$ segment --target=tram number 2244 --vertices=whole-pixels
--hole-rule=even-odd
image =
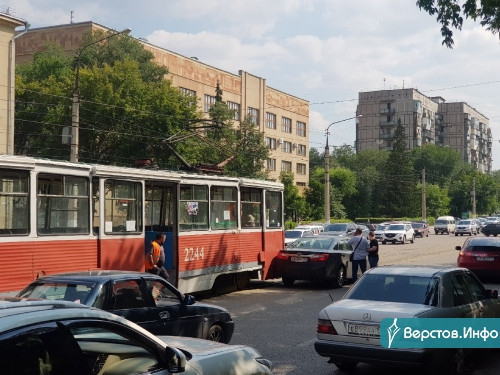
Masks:
[[[187,262],[196,260],[200,259],[204,259],[204,248],[199,249],[198,247],[194,248],[190,247],[192,248],[185,248],[185,261]]]

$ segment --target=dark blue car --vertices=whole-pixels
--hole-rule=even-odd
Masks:
[[[168,282],[158,276],[147,273],[124,271],[108,271],[97,270],[91,271],[50,275],[37,279],[18,294],[19,297],[40,298],[51,300],[63,300],[76,302],[108,311],[134,322],[156,335],[166,335],[183,336],[199,338],[226,343],[230,342],[234,329],[234,323],[228,311],[224,308],[208,304],[196,302],[192,295],[184,295]]]

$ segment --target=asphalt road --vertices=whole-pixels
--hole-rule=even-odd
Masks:
[[[204,301],[226,307],[235,321],[235,330],[231,344],[243,344],[253,346],[274,363],[273,373],[278,375],[289,374],[327,375],[332,374],[338,375],[346,373],[327,363],[327,358],[320,357],[315,351],[313,346],[316,335],[317,314],[326,305],[341,298],[348,289],[349,284],[340,289],[329,289],[321,285],[305,282],[296,282],[293,288],[285,288],[279,279],[267,281],[252,281],[248,289],[209,298]],[[431,234],[426,238],[417,238],[414,244],[392,244],[380,245],[380,265],[397,264],[434,264],[455,266],[457,254],[454,246],[463,244],[466,236],[438,235]],[[466,375],[495,375],[500,373],[500,349],[476,352],[467,365]],[[421,374],[420,369],[386,368],[362,364],[357,367],[356,374],[361,375],[383,374],[388,375],[405,373],[406,375]],[[500,289],[500,284],[487,283],[489,287]]]

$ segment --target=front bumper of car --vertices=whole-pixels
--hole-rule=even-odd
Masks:
[[[387,233],[382,237],[382,241],[391,242],[399,242],[403,241],[404,235],[403,233]]]

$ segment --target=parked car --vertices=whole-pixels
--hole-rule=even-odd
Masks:
[[[349,260],[349,256],[352,250],[348,243],[348,238],[344,236],[324,236],[320,235],[311,237],[303,237],[294,242],[286,249],[280,251],[275,258],[276,276],[281,278],[286,287],[290,287],[294,284],[295,280],[323,280],[334,288],[342,287],[345,281]]]
[[[310,224],[304,225],[306,224],[301,224],[294,228],[297,229],[302,229],[309,230],[315,235],[319,234],[324,231],[324,227],[320,224]]]
[[[285,245],[287,245],[304,236],[312,236],[313,232],[309,229],[301,228],[295,229],[285,230]]]
[[[110,313],[72,302],[51,300],[24,300],[12,298],[2,298],[0,302],[0,360],[2,364],[2,374],[66,374],[77,375],[164,374],[181,373],[187,375],[198,375],[239,374],[244,375],[271,374],[271,362],[262,357],[255,349],[242,345],[229,345],[199,339],[169,336],[155,336],[132,322]]]
[[[459,250],[459,254],[457,260],[457,266],[468,268],[479,277],[489,277],[494,276],[498,277],[500,274],[500,239],[495,238],[475,237],[466,240],[462,246],[456,246],[456,250]]]
[[[435,220],[434,229],[435,234],[442,234],[446,233],[447,234],[454,233],[456,220],[453,216],[442,216],[440,217],[439,217]]]
[[[346,223],[335,223],[329,224],[324,227],[324,232],[328,232],[329,234],[336,235],[353,235],[356,229],[356,225],[352,222],[348,222]]]
[[[472,272],[464,268],[446,268],[434,266],[412,266],[381,266],[367,270],[342,299],[327,306],[319,312],[315,348],[316,352],[343,370],[353,370],[358,363],[435,366],[442,369],[443,375],[448,369],[457,370],[464,364],[465,354],[463,349],[406,349],[386,348],[380,345],[380,322],[386,318],[471,318],[476,317],[491,318],[500,316],[500,302],[497,298],[498,292],[486,289]]]
[[[201,338],[226,343],[230,342],[234,329],[234,323],[228,311],[221,307],[204,303],[195,302],[195,298],[191,295],[184,295],[168,282],[158,276],[147,273],[124,271],[109,271],[98,270],[61,274],[56,274],[36,279],[17,295],[21,298],[42,298],[52,300],[63,300],[76,302],[112,312],[136,323],[156,335],[174,335]]]
[[[494,224],[499,223],[499,218],[495,216],[491,216],[486,218],[486,225],[488,224],[492,224],[492,223]]]
[[[415,239],[415,234],[411,224],[409,223],[393,223],[388,226],[385,230],[382,237],[382,244],[386,244],[387,242],[391,242],[394,244],[400,241],[403,245],[408,240],[413,244]]]
[[[375,236],[375,238],[379,241],[381,241],[386,228],[390,225],[387,223],[380,223],[382,224],[377,224],[374,232]]]
[[[411,225],[414,230],[415,236],[416,237],[428,237],[429,235],[429,227],[428,223],[424,222],[412,222]]]
[[[476,220],[472,219],[467,219],[465,220],[460,220],[457,225],[456,223],[455,230],[455,237],[456,235],[457,237],[459,233],[462,237],[464,235],[462,234],[476,235],[479,233],[479,229]]]
[[[488,236],[492,235],[496,237],[499,233],[500,235],[500,223],[490,223],[481,228],[481,232],[486,236]]]

